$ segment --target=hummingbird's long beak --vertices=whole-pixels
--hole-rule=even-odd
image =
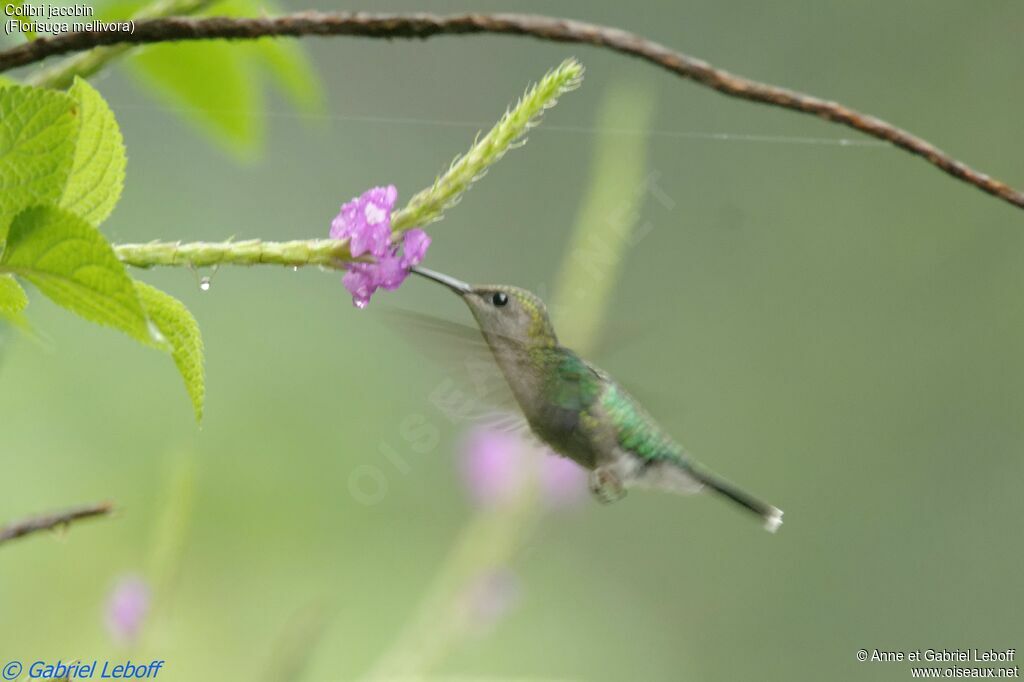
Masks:
[[[461,296],[466,294],[472,291],[472,287],[468,284],[462,281],[441,273],[426,268],[418,267],[412,267],[410,271],[423,277],[442,284]]]

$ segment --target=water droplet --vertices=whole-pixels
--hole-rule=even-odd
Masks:
[[[152,340],[161,345],[167,343],[167,339],[160,331],[154,322],[151,320],[147,322],[147,328]]]
[[[355,306],[360,309],[362,309],[366,308],[368,304],[368,300],[365,300],[362,299],[354,301]]]
[[[203,276],[200,280],[199,285],[200,291],[206,291],[210,290],[211,286],[211,280],[209,276]]]

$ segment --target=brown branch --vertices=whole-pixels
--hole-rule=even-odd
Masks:
[[[96,504],[81,506],[55,513],[25,519],[0,527],[0,544],[18,538],[37,532],[62,527],[79,520],[108,515],[113,511],[113,506],[109,501]]]
[[[1016,206],[1024,209],[1024,193],[955,159],[923,139],[882,120],[831,101],[738,76],[630,32],[589,23],[537,15],[505,14],[471,14],[440,16],[420,13],[410,14],[326,13],[310,11],[270,18],[161,18],[135,22],[134,32],[122,30],[76,32],[35,40],[0,52],[0,72],[41,61],[48,57],[110,44],[140,44],[181,40],[199,40],[219,38],[248,39],[270,36],[357,36],[373,38],[425,39],[437,35],[458,35],[486,33],[524,35],[547,41],[587,44],[634,56],[732,97],[811,114],[891,143],[922,158],[948,174]]]

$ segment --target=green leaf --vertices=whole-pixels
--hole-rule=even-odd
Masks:
[[[180,43],[151,46],[128,62],[132,72],[173,109],[231,152],[242,158],[252,157],[260,150],[263,140],[264,122],[260,89],[249,60],[236,46],[223,41]]]
[[[98,226],[107,218],[120,197],[124,182],[126,159],[122,136],[113,114],[99,93],[84,80],[76,78],[68,93],[78,102],[81,121],[72,168],[59,205]]]
[[[11,226],[6,249],[0,262],[0,270],[15,274],[30,282],[54,302],[91,321],[116,328],[149,345],[156,343],[132,282],[109,244],[97,229],[81,218],[56,207],[42,206],[27,209],[17,216]]]
[[[2,242],[12,219],[19,211],[33,205],[56,202],[61,196],[73,162],[78,125],[77,105],[74,99],[63,93],[24,86],[9,85],[0,89],[0,242]]]
[[[31,26],[34,22],[33,17],[23,16],[20,14],[16,14],[17,21],[24,27]],[[37,36],[35,31],[31,30],[23,30],[23,35],[30,41],[34,41]],[[20,2],[14,3],[18,6],[23,7],[27,6],[26,0],[21,0]]]
[[[323,87],[312,63],[305,51],[295,39],[261,39],[248,46],[256,52],[261,63],[294,105],[305,112],[313,114],[322,114],[325,110]]]
[[[9,317],[17,315],[21,313],[27,305],[28,301],[25,292],[15,279],[10,274],[0,274],[0,316]]]
[[[197,421],[201,421],[205,394],[205,385],[203,363],[203,345],[198,325],[195,319],[183,303],[162,291],[142,282],[137,281],[133,282],[145,312],[169,344],[169,351],[183,379],[193,405]]]
[[[0,327],[10,327],[38,343],[43,340],[28,321],[23,312],[28,303],[27,295],[14,277],[8,274],[0,274]]]
[[[261,151],[267,118],[263,110],[264,76],[268,77],[294,105],[307,113],[318,115],[325,111],[323,87],[310,60],[298,40],[264,38],[252,41],[181,43],[152,46],[135,53],[126,65],[137,79],[166,103],[169,109],[180,115],[230,152],[243,159],[254,157]],[[224,17],[260,17],[279,12],[277,5],[263,0],[223,0],[204,3],[200,15]],[[115,0],[99,8],[99,14],[106,20],[139,16],[145,6],[143,0]]]
[[[246,41],[234,44],[235,50],[244,50],[254,66],[261,72],[265,72],[295,106],[309,113],[322,114],[325,109],[323,87],[312,63],[298,40],[293,38],[265,38],[252,41]],[[211,5],[203,14],[213,16],[242,17],[259,17],[278,14],[282,11],[277,4],[266,0],[222,0]]]

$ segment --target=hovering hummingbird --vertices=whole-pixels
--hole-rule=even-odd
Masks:
[[[489,348],[532,432],[552,449],[589,470],[590,491],[605,504],[623,498],[630,487],[644,487],[691,494],[708,488],[760,517],[767,531],[775,532],[782,522],[783,511],[759,500],[697,465],[626,390],[606,373],[559,343],[543,302],[529,291],[508,285],[470,285],[447,275],[421,267],[412,267],[412,271],[453,291],[468,305]]]

